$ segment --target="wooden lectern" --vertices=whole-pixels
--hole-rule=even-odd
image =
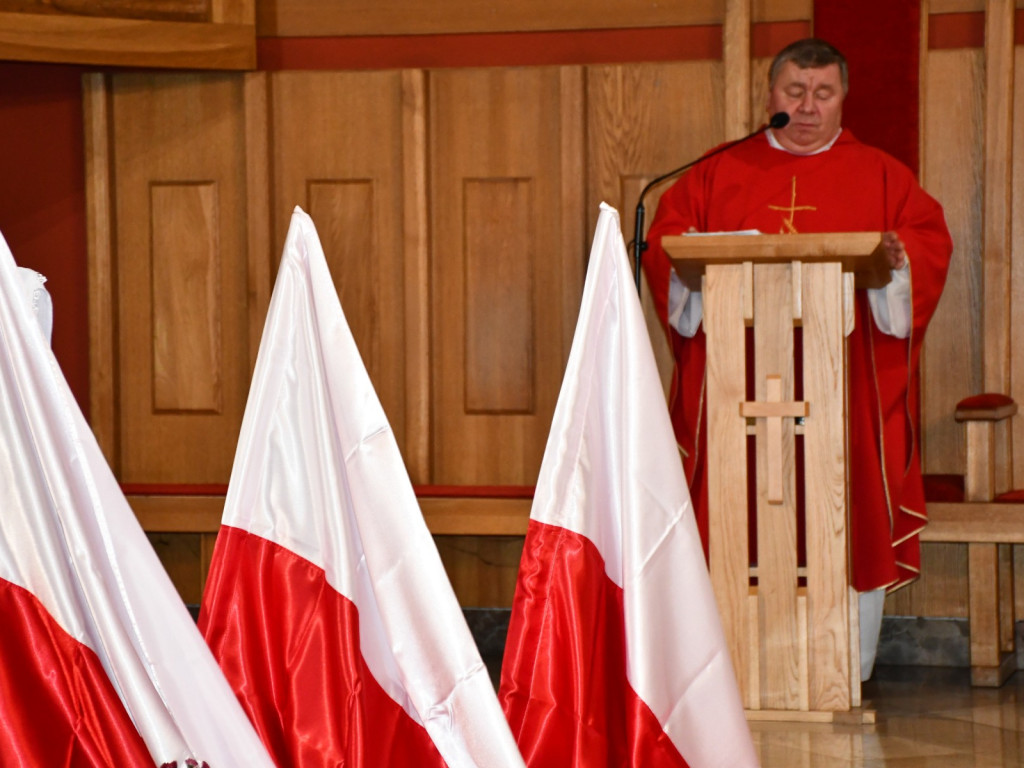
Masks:
[[[852,711],[860,707],[859,616],[857,596],[850,586],[845,406],[845,338],[854,326],[853,287],[880,287],[890,279],[878,232],[780,235],[711,235],[664,237],[662,243],[681,279],[693,288],[702,289],[707,350],[706,374],[709,549],[711,578],[748,717],[768,719],[831,720],[871,720],[873,712]],[[798,566],[797,529],[796,436],[804,440],[804,503],[806,566]],[[757,565],[752,568],[748,548],[748,481],[757,484]],[[802,401],[794,399],[794,326],[802,325],[803,349]],[[754,401],[747,399],[746,325],[754,326]],[[756,478],[748,478],[747,434],[756,434]]]

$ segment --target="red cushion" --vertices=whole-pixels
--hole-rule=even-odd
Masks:
[[[1012,405],[1014,401],[1011,397],[1001,393],[982,393],[965,398],[957,404],[957,409],[979,410],[986,409],[993,409]]]
[[[964,498],[964,479],[962,475],[955,475],[923,474],[925,496],[926,502],[962,502]]]

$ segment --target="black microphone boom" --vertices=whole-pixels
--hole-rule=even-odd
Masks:
[[[749,134],[741,138],[725,144],[678,168],[657,177],[648,183],[642,190],[637,203],[634,236],[634,258],[635,280],[639,295],[641,288],[641,267],[642,253],[648,246],[642,236],[645,212],[643,200],[648,191],[658,184],[681,173],[711,157],[731,148],[760,134],[769,128],[779,129],[785,127],[791,118],[788,113],[783,111],[775,113],[766,124]]]

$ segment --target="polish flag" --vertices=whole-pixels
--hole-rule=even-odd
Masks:
[[[490,680],[470,634],[416,500],[395,440],[345,320],[312,219],[297,207],[292,218],[262,340],[200,616],[200,627],[269,751],[282,766],[347,766],[484,767],[523,766]]]
[[[740,768],[758,765],[722,630],[650,342],[628,264],[617,212],[602,203],[575,337],[539,476],[521,563],[502,669],[500,699],[527,766],[531,768],[636,767]]]
[[[127,503],[75,401],[32,311],[8,245],[0,236],[0,618],[0,764],[6,768],[93,768],[97,766],[272,766],[272,762],[242,710]]]

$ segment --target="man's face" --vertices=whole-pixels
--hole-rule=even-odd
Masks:
[[[839,65],[831,64],[824,67],[800,69],[794,62],[786,61],[768,95],[767,110],[769,116],[785,110],[790,116],[790,122],[782,129],[773,129],[773,133],[783,147],[796,153],[809,153],[821,148],[834,138],[841,126],[842,103],[845,95],[843,91]]]

